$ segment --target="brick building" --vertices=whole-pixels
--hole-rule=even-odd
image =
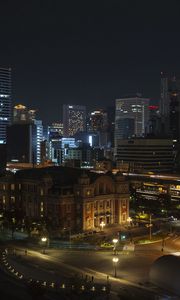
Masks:
[[[10,210],[13,208],[20,208],[24,213],[25,217],[31,220],[37,220],[44,219],[49,221],[53,226],[61,229],[65,228],[69,228],[74,231],[91,230],[100,227],[100,223],[103,222],[107,225],[116,224],[121,224],[126,223],[129,216],[129,186],[128,182],[120,172],[115,175],[109,172],[105,174],[100,174],[79,169],[64,167],[46,167],[46,168],[22,170],[17,172],[16,174],[0,177],[0,210]]]

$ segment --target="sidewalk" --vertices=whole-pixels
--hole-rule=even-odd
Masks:
[[[94,282],[94,276],[92,272],[82,271],[81,269],[64,263],[58,259],[42,254],[32,250],[29,250],[27,255],[22,255],[22,250],[20,253],[12,254],[4,253],[2,259],[4,265],[4,269],[12,276],[13,274],[17,279],[21,279],[26,285],[33,283],[37,286],[52,290],[53,288],[56,293],[61,293],[63,290],[68,293],[73,292],[73,291],[80,295],[84,293],[85,299],[88,294],[90,294],[94,296],[98,296],[98,299],[103,299],[109,295],[110,291],[110,285],[106,281],[103,283],[97,282],[99,281]],[[34,264],[32,258],[37,256],[43,259],[51,260],[51,265],[53,261],[56,268],[51,269],[44,268],[38,264]],[[62,269],[67,269],[67,273],[62,273]],[[58,268],[57,272],[57,265],[62,266],[62,268]],[[69,274],[74,274],[73,278]]]

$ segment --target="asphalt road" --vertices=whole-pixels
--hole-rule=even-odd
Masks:
[[[91,280],[92,276],[93,276],[95,282],[107,283],[107,276],[109,276],[109,280],[112,286],[112,290],[111,299],[118,299],[117,295],[120,294],[122,299],[155,299],[155,295],[161,295],[165,293],[149,284],[149,272],[151,265],[155,259],[164,254],[161,250],[161,242],[153,244],[136,246],[135,252],[126,254],[119,254],[118,256],[119,260],[117,266],[117,278],[114,277],[115,273],[115,269],[112,262],[113,255],[112,251],[80,251],[47,249],[46,254],[42,254],[41,250],[37,251],[28,248],[28,255],[25,256],[24,249],[16,247],[16,257],[10,255],[9,259],[13,266],[28,277],[32,278],[57,282],[60,284],[67,281],[69,277],[73,278],[77,274],[85,278],[87,275],[87,280]],[[164,252],[168,253],[177,251],[178,247],[179,237],[175,236],[165,241]]]
[[[24,248],[19,246],[18,243],[13,246],[10,244],[6,246],[10,249],[16,248],[16,256],[10,254],[8,258],[10,262],[16,269],[24,274],[28,278],[34,278],[40,280],[56,282],[60,283],[67,282],[69,278],[74,278],[77,274],[83,278],[87,277],[87,280],[92,280],[92,275],[95,282],[107,283],[107,276],[109,276],[109,280],[112,286],[111,299],[120,299],[116,297],[119,293],[122,299],[155,299],[155,295],[161,295],[165,293],[149,283],[149,271],[152,264],[158,257],[162,255],[176,252],[180,250],[180,238],[178,234],[175,234],[164,241],[162,252],[162,241],[155,243],[143,245],[136,245],[135,251],[131,253],[126,253],[122,252],[118,254],[117,273],[117,278],[114,277],[115,273],[115,268],[112,261],[113,255],[112,251],[71,250],[63,249],[46,249],[46,254],[41,254],[42,250],[29,248],[28,251],[28,255],[25,255]],[[0,289],[5,292],[12,283],[0,284]],[[7,281],[8,276],[0,273],[1,282]],[[18,292],[18,286],[14,290]]]

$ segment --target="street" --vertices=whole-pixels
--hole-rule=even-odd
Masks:
[[[149,283],[149,271],[152,263],[161,255],[179,251],[180,245],[180,240],[179,236],[174,236],[167,239],[164,246],[164,250],[162,253],[162,241],[150,244],[140,245],[136,245],[135,252],[122,252],[117,255],[119,260],[116,267],[117,277],[114,277],[114,266],[112,260],[114,256],[112,251],[75,250],[59,249],[46,249],[46,253],[42,254],[40,249],[27,249],[28,254],[26,256],[23,248],[16,245],[14,245],[16,249],[16,255],[10,254],[8,258],[10,262],[16,269],[25,274],[27,278],[33,278],[39,280],[57,282],[61,284],[68,281],[67,278],[73,278],[77,275],[87,279],[87,281],[92,281],[92,275],[95,282],[107,283],[107,277],[112,287],[112,291],[111,295],[112,299],[116,299],[118,294],[122,295],[126,294],[133,299],[133,297],[139,297],[139,299],[154,299],[154,294],[162,295],[163,292]]]

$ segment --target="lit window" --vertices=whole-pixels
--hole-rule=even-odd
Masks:
[[[11,196],[11,202],[14,203],[15,203],[15,197],[13,196]]]
[[[13,184],[11,184],[11,190],[15,190],[15,185]]]
[[[42,201],[40,204],[40,208],[41,214],[44,210],[44,206]]]

